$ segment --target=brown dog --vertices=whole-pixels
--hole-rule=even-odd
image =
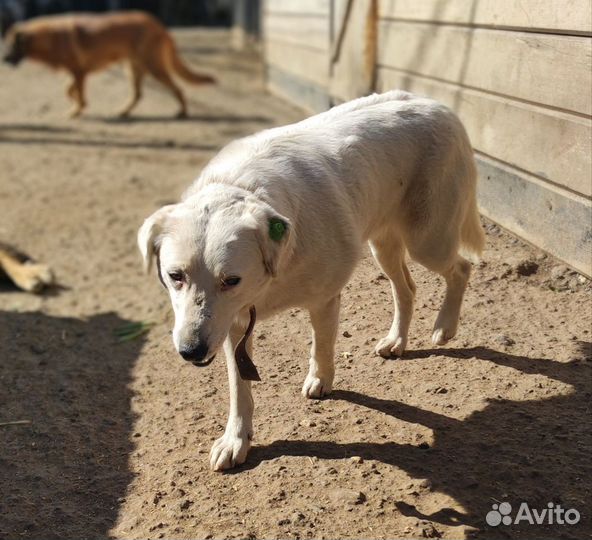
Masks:
[[[11,281],[18,287],[23,290],[36,293],[41,292],[43,288],[53,285],[54,281],[53,271],[46,265],[38,263],[25,254],[19,251],[10,245],[0,242],[0,280],[7,278]]]
[[[147,72],[167,87],[174,95],[180,104],[179,117],[187,116],[186,104],[183,94],[171,77],[172,72],[193,84],[215,83],[211,76],[194,73],[188,69],[178,56],[173,40],[161,23],[149,14],[141,12],[116,12],[105,14],[76,14],[39,17],[13,26],[7,34],[4,61],[16,66],[24,57],[40,61],[53,67],[66,69],[72,74],[73,80],[66,91],[75,103],[71,116],[78,116],[86,105],[84,94],[84,82],[87,74],[104,68],[114,62],[129,60],[132,77],[132,96],[120,114],[126,117],[140,100],[142,79]]]

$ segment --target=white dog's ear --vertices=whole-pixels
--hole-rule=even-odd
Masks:
[[[147,273],[150,271],[152,259],[159,243],[159,238],[162,233],[166,219],[176,206],[176,203],[162,207],[145,220],[143,224],[139,229],[137,238],[138,246],[143,258],[144,268]]]
[[[276,277],[282,258],[286,257],[292,243],[293,235],[292,226],[289,220],[285,217],[279,214],[269,207],[260,207],[253,210],[253,214],[257,222],[257,237],[263,258],[263,262],[267,272],[273,277]]]

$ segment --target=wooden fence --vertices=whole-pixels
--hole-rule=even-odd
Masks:
[[[587,0],[266,0],[262,13],[263,42],[269,89],[312,111],[324,110],[335,103],[371,92],[399,88],[433,97],[453,108],[466,126],[476,152],[480,172],[479,203],[483,214],[530,242],[550,252],[584,274],[592,276],[592,7]]]

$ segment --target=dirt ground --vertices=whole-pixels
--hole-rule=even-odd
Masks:
[[[134,237],[144,217],[166,202],[175,200],[220,146],[237,137],[304,117],[302,112],[263,92],[262,71],[254,56],[229,50],[227,32],[177,32],[185,59],[220,78],[219,87],[189,89],[191,119],[171,120],[177,104],[154,83],[147,86],[144,99],[130,122],[113,120],[130,90],[119,67],[90,79],[88,112],[80,120],[68,120],[63,77],[32,63],[15,70],[0,66],[0,236],[54,266],[60,287],[36,297],[1,286],[0,301],[0,538],[269,538],[591,538],[592,532],[591,328],[591,283],[486,221],[487,249],[467,292],[459,335],[447,348],[433,349],[428,338],[443,294],[443,280],[412,264],[418,294],[408,353],[401,360],[383,360],[373,355],[374,343],[390,325],[391,301],[388,282],[367,255],[344,292],[334,395],[322,401],[306,401],[299,392],[307,370],[310,331],[306,313],[297,309],[257,325],[255,359],[264,382],[255,384],[256,413],[254,446],[245,465],[227,474],[210,472],[207,458],[210,445],[223,431],[228,403],[224,360],[217,359],[208,369],[196,369],[176,355],[170,337],[172,318],[168,298],[155,277],[143,275]],[[549,502],[581,512],[578,525],[486,525],[485,515],[501,501],[543,510]],[[114,331],[133,320],[156,323],[149,333],[120,344]]]

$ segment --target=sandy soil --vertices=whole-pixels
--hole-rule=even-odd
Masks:
[[[177,104],[153,83],[131,122],[115,122],[112,115],[125,101],[129,89],[120,68],[91,78],[88,113],[80,120],[67,120],[62,77],[32,63],[15,70],[0,66],[0,236],[54,266],[61,286],[43,296],[31,296],[3,286],[0,292],[0,532],[1,538],[423,538],[582,538],[591,536],[591,439],[590,284],[554,260],[487,223],[488,243],[483,262],[475,270],[466,297],[460,334],[447,348],[433,349],[428,338],[444,290],[441,279],[412,264],[419,295],[406,358],[387,361],[373,356],[373,345],[389,327],[391,306],[388,283],[369,257],[364,258],[344,294],[334,395],[322,401],[306,401],[299,393],[307,368],[310,331],[306,313],[296,309],[256,327],[256,361],[264,382],[255,385],[257,439],[246,464],[230,474],[211,473],[206,460],[211,442],[221,434],[226,419],[227,389],[224,362],[217,359],[207,371],[184,363],[172,348],[170,302],[154,276],[143,276],[134,238],[142,219],[163,203],[176,199],[215,151],[232,138],[303,117],[303,113],[264,93],[260,67],[252,56],[230,52],[225,32],[177,32],[185,56],[194,65],[218,74],[222,84],[215,88],[189,88],[191,120],[170,120]],[[487,527],[484,516],[502,500],[543,510],[549,501],[579,510],[582,516],[578,525],[520,525]],[[113,332],[130,321],[153,321],[156,326],[140,338],[119,344]]]

